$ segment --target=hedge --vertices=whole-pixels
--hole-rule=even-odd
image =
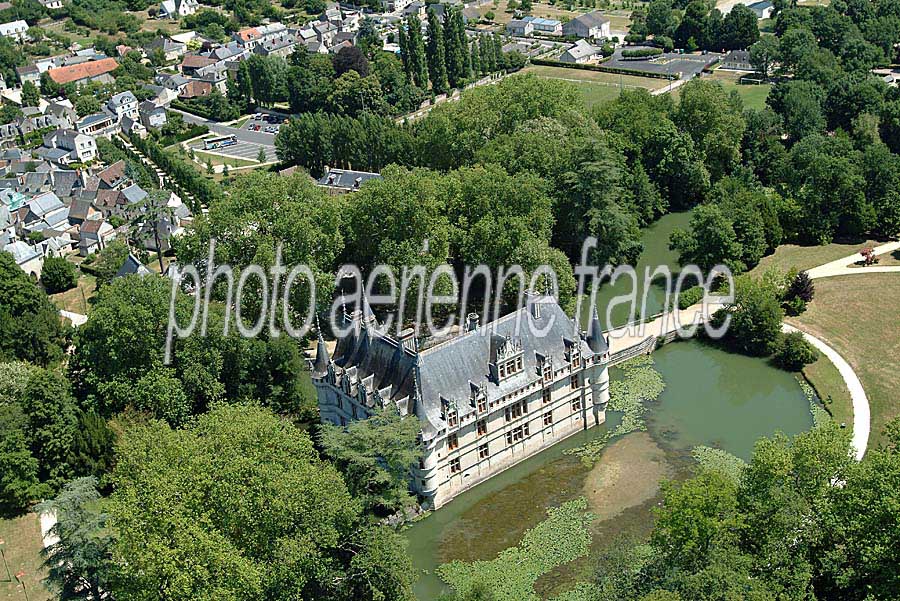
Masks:
[[[640,59],[658,56],[663,54],[663,50],[661,48],[651,47],[646,48],[626,49],[622,50],[622,57],[625,59]]]

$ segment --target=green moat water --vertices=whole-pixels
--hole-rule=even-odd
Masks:
[[[793,376],[758,359],[732,354],[692,341],[669,344],[654,353],[655,367],[666,381],[666,389],[646,412],[647,432],[635,432],[610,441],[596,466],[589,468],[577,457],[563,454],[566,449],[575,448],[617,426],[620,416],[608,411],[606,424],[575,435],[462,494],[406,531],[410,555],[419,577],[414,589],[419,601],[431,601],[447,590],[433,571],[438,565],[456,559],[467,561],[492,559],[505,548],[518,544],[525,531],[545,519],[547,508],[584,495],[598,518],[593,527],[592,555],[558,569],[537,582],[536,590],[545,599],[590,578],[598,557],[618,536],[645,537],[652,528],[651,508],[659,502],[659,481],[688,477],[696,465],[689,452],[697,445],[717,446],[745,459],[751,456],[754,441],[779,431],[792,435],[810,429],[812,422],[808,401]],[[665,216],[644,232],[645,249],[637,268],[664,264],[676,267],[676,257],[668,249],[668,236],[674,228],[687,225],[689,213]],[[646,316],[663,309],[665,289],[654,286],[648,295]],[[603,288],[598,296],[601,308],[613,296],[627,292],[629,284]],[[626,308],[613,313],[613,327],[629,321]],[[621,377],[617,369],[611,369],[612,379]]]

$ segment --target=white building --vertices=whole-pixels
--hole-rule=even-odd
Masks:
[[[75,130],[69,129],[59,129],[45,135],[43,139],[45,147],[57,149],[62,149],[68,151],[71,159],[82,163],[91,161],[97,158],[97,149],[96,142],[93,136],[81,133]]]
[[[112,96],[108,102],[108,108],[120,121],[124,116],[133,119],[138,119],[138,101],[134,94],[130,91],[125,91]]]
[[[580,64],[587,63],[597,55],[598,50],[584,39],[580,39],[570,48],[560,56],[560,62],[576,64]]]
[[[28,33],[29,26],[23,19],[11,22],[0,24],[0,35],[13,39],[20,42],[29,39]]]
[[[320,334],[312,373],[322,420],[340,426],[387,408],[406,418],[418,419],[421,425],[422,458],[413,468],[411,484],[426,507],[438,508],[463,491],[575,433],[604,422],[609,395],[609,348],[595,311],[589,332],[581,332],[553,298],[530,295],[526,307],[485,325],[479,325],[477,315],[471,315],[463,333],[420,350],[412,334],[395,337],[381,331],[368,303],[363,301],[362,308],[343,316],[348,333],[339,339],[331,357]]]
[[[164,0],[160,5],[157,17],[161,19],[176,19],[196,13],[199,8],[199,3],[195,0]]]
[[[584,39],[596,40],[607,39],[611,37],[610,28],[610,20],[602,15],[601,11],[593,11],[572,19],[563,25],[562,29],[563,35],[576,37]]]

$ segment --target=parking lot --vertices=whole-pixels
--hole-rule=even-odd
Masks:
[[[248,131],[272,134],[273,135],[277,134],[281,124],[284,122],[284,118],[276,115],[272,115],[261,113],[256,113],[240,128]]]

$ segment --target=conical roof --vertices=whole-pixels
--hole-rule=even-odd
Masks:
[[[595,355],[601,355],[607,353],[609,349],[598,315],[597,310],[595,305],[592,312],[592,316],[589,325],[587,340],[589,347]]]

